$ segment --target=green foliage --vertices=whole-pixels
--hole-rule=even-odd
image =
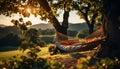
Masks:
[[[0,62],[0,68],[3,69],[61,69],[62,68],[62,64],[59,62],[52,60],[48,58],[49,59],[44,58],[40,58],[37,53],[40,52],[40,48],[38,47],[34,47],[36,48],[30,48],[28,52],[27,51],[27,56],[19,56],[19,55],[11,57],[10,59],[5,60],[4,58],[0,59],[1,64]]]
[[[55,30],[53,29],[44,29],[46,30],[39,29],[38,31],[39,35],[54,35],[55,34]]]
[[[38,57],[37,53],[39,53],[41,51],[39,46],[34,46],[36,47],[32,47],[28,49],[31,50],[27,52],[27,55],[32,58],[37,58]]]
[[[47,45],[48,47],[48,52],[51,54],[49,55],[54,55],[60,52],[59,49],[58,51],[55,44],[51,44]]]
[[[88,57],[81,58],[77,60],[77,65],[76,65],[76,69],[119,69],[120,68],[120,63],[119,63],[120,61],[117,58],[114,60],[109,58],[103,58],[99,60],[93,60],[93,58],[91,58],[89,55]],[[93,62],[95,62],[94,64],[92,64]],[[91,63],[92,62],[92,63]]]
[[[41,40],[46,43],[49,44],[47,43],[52,43],[54,39],[54,37],[41,37]]]
[[[50,44],[46,45],[48,46],[48,51],[50,54],[51,55],[60,54],[58,53],[62,54],[69,53],[67,52],[62,50],[58,48],[57,48],[55,44]]]
[[[85,38],[88,34],[88,30],[82,30],[78,32],[76,36],[78,38]]]
[[[77,62],[76,68],[79,69],[87,69],[88,65],[89,67],[89,63],[91,59],[91,57],[89,56],[87,57],[85,59],[85,57],[78,59]]]
[[[37,45],[39,45],[41,47],[45,47],[46,46],[46,42],[44,40],[38,39],[37,40]]]
[[[96,65],[98,69],[119,69],[120,67],[120,63],[118,62],[120,62],[116,57],[115,60],[113,60],[109,58],[104,58],[106,59],[102,59],[98,62],[96,62]]]
[[[77,33],[77,31],[69,30],[68,31],[68,36],[70,36],[75,37]]]
[[[26,40],[22,40],[21,43],[21,44],[18,49],[21,51],[23,51],[23,52],[27,49],[33,47],[35,47],[35,43],[34,45],[33,43]]]
[[[14,56],[8,59],[0,58],[0,69],[69,69],[65,66],[68,65],[69,65],[69,60],[70,59],[66,60],[65,64],[59,61],[62,61],[61,58],[58,57],[60,56],[54,57],[41,58],[38,53],[40,52],[40,48],[37,46],[38,47],[30,48],[26,56],[21,56],[23,55],[19,56],[21,55]],[[72,64],[75,66],[72,66],[76,68],[74,69],[119,69],[120,67],[120,62],[117,58],[113,59],[107,58],[102,58],[98,59],[97,57],[97,59],[90,56],[86,56],[88,57],[83,57],[77,58],[76,65]],[[54,46],[54,44],[50,44],[49,46]],[[61,60],[56,60],[59,59]],[[61,56],[63,56],[62,54]]]
[[[19,18],[19,20],[16,20],[12,19],[11,21],[14,25],[18,27],[22,33],[22,34],[26,34],[25,33],[27,30],[28,28],[26,27],[33,24],[29,21],[28,21],[25,23],[24,24],[23,18]]]
[[[93,32],[94,32],[94,25],[97,24],[101,23],[102,25],[102,15],[103,17],[102,11],[102,7],[103,5],[101,0],[90,0],[92,1],[86,0],[77,0],[77,1],[73,3],[73,5],[74,9],[78,11],[78,13],[77,13],[80,17],[80,18],[84,19],[88,26],[89,30],[89,34]]]
[[[78,0],[77,1],[73,3],[73,5],[74,9],[78,11],[78,15],[87,22],[89,22],[89,24],[92,24],[93,22],[96,23],[101,23],[102,15],[102,5],[103,7],[102,2],[101,0],[98,1],[96,0],[95,1],[91,0],[92,1],[86,0],[79,0],[81,1]]]
[[[50,67],[48,68],[53,69],[60,69],[64,68],[62,63],[54,60],[48,59],[47,58],[47,62]]]
[[[38,31],[35,29],[30,29],[26,31],[25,36],[27,40],[33,42],[33,43],[37,43],[37,39],[39,35],[38,36]]]
[[[49,68],[49,64],[48,66],[46,59],[42,58],[32,58],[24,56],[20,56],[22,57],[19,57],[19,59],[17,59],[18,57],[11,58],[8,62],[8,60],[4,60],[4,61],[0,68],[13,69],[36,69],[40,68],[41,69],[45,69]]]
[[[68,0],[70,1],[66,0],[55,0],[57,1],[51,0],[53,1],[49,0],[48,2],[50,2],[50,7],[51,5],[53,12],[54,10],[55,15],[59,15],[59,13],[56,13],[61,10],[67,11],[70,11],[73,7],[72,6],[73,0]]]
[[[19,36],[13,33],[8,33],[8,34],[0,39],[0,46],[11,46],[9,45],[13,46],[17,46],[20,45],[21,41],[19,37],[17,37]]]

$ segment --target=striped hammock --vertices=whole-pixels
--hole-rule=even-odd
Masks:
[[[58,35],[57,39],[55,43],[58,49],[68,52],[78,51],[87,50],[91,49],[92,47],[92,49],[97,46],[102,42],[103,42],[103,41],[105,38],[102,27],[96,31],[88,36],[86,40],[84,41],[86,42],[81,43],[81,41],[80,43],[78,39],[72,40],[68,40],[68,36],[65,35],[61,33],[57,32],[57,37]],[[92,34],[92,39],[91,37]]]

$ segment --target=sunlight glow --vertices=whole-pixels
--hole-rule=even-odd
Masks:
[[[31,12],[30,8],[27,8],[27,12],[30,13],[31,13]]]
[[[31,10],[32,12],[31,8],[26,8],[26,12],[29,12],[30,13],[30,17],[23,17],[25,22],[27,21],[31,21],[32,23],[32,25],[42,23],[47,23],[49,22],[40,20],[40,16],[35,17],[35,16],[31,14]],[[0,15],[0,24],[7,25],[7,26],[12,25],[13,25],[11,22],[12,19],[14,19],[18,20],[20,17],[20,15],[18,14],[15,14],[11,15],[11,17],[7,17],[3,15]],[[72,11],[71,13],[70,11],[69,23],[81,23],[85,22],[83,19],[79,19],[81,18],[77,15],[76,16],[76,11]],[[61,15],[65,12],[62,12],[60,16],[56,18],[60,21],[58,22],[61,22],[63,21],[63,15]]]

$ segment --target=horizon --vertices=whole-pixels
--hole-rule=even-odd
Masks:
[[[31,26],[35,25],[44,24],[51,24],[49,23],[35,23],[37,24],[32,24]],[[3,26],[1,25],[6,26],[15,26],[13,25],[9,25],[1,24],[0,22],[0,26]],[[68,23],[71,24],[82,24],[86,22],[81,22],[83,23]]]
[[[17,19],[17,20],[21,17],[23,17],[24,21],[24,22],[29,21],[33,22],[32,23],[32,25],[43,23],[48,24],[50,24],[46,21],[44,21],[40,20],[40,16],[35,17],[35,16],[31,14],[30,17],[24,17],[19,14],[12,14],[11,17],[3,15],[0,15],[0,24],[2,25],[9,26],[13,25],[11,22],[12,19]],[[71,11],[70,14],[69,19],[69,23],[76,24],[77,23],[81,23],[86,22],[82,19],[80,19],[80,18],[76,13],[76,11]],[[62,16],[63,12],[62,12],[59,17],[56,18],[60,21],[58,22],[62,22],[63,20],[63,14]]]

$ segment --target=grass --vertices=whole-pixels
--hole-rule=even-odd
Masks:
[[[14,50],[12,51],[8,51],[0,52],[0,58],[3,57],[3,58],[7,58],[13,56],[15,56],[21,54],[22,55],[26,53],[23,53],[18,50]]]
[[[20,55],[18,56],[26,55],[26,53],[30,50],[25,50],[24,52],[17,50],[13,50],[11,51],[4,51],[0,52],[0,58],[7,58],[5,59],[12,57],[13,56],[15,56]],[[48,48],[49,47],[43,47],[39,49],[41,49],[41,51],[37,54],[40,56],[42,56],[49,55]]]
[[[49,47],[43,47],[39,49],[41,49],[41,50],[38,54],[38,56],[42,56],[49,55],[48,48]]]

